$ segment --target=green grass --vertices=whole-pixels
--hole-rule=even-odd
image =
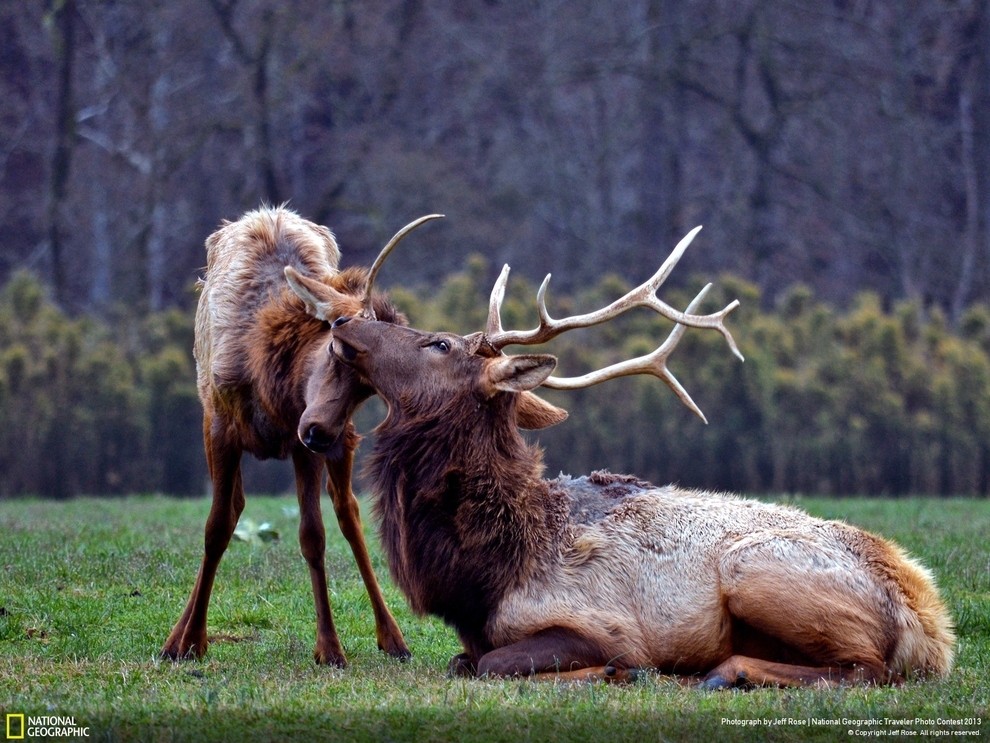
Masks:
[[[220,637],[203,661],[175,663],[158,661],[157,652],[184,605],[198,566],[207,502],[158,498],[82,499],[66,502],[0,501],[0,718],[7,714],[74,716],[76,724],[91,727],[89,740],[136,741],[390,740],[395,741],[483,740],[528,741],[608,739],[618,741],[847,739],[855,723],[797,724],[815,719],[864,721],[859,731],[907,729],[928,736],[964,729],[990,736],[990,500],[799,500],[799,504],[818,515],[844,519],[894,538],[934,570],[959,626],[957,666],[948,679],[896,687],[704,693],[653,675],[631,686],[448,679],[445,674],[447,659],[459,650],[454,634],[437,621],[413,617],[389,580],[375,538],[370,539],[378,576],[415,657],[406,664],[391,660],[377,650],[369,604],[345,542],[328,517],[328,563],[335,620],[351,664],[346,670],[319,668],[310,661],[315,626],[307,571],[298,551],[293,499],[249,496],[245,517],[270,523],[281,532],[281,540],[266,544],[233,543],[221,566],[211,606],[209,633]],[[884,719],[961,719],[979,717],[980,724],[884,724]],[[743,720],[760,722],[754,729],[730,723]]]

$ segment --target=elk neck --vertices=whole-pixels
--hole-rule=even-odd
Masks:
[[[306,314],[301,301],[285,287],[266,306],[259,310],[254,326],[256,338],[251,339],[262,352],[254,354],[252,360],[254,367],[250,370],[256,379],[269,381],[261,386],[266,389],[281,390],[284,395],[292,399],[292,419],[297,420],[302,411],[302,392],[307,374],[306,369],[311,363],[310,357],[314,348],[328,341],[329,333],[327,324]]]
[[[394,579],[406,595],[414,611],[438,615],[459,632],[466,646],[485,648],[484,626],[505,593],[544,567],[559,544],[566,520],[566,504],[553,496],[542,477],[542,451],[524,442],[515,425],[515,395],[501,392],[485,402],[468,395],[450,400],[436,410],[415,416],[390,415],[377,431],[377,445],[367,467],[374,481],[381,537]]]

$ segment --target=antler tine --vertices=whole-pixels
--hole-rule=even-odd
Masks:
[[[491,292],[489,304],[489,313],[485,331],[485,337],[492,337],[502,332],[502,327],[500,315],[500,309],[504,298],[506,286],[510,269],[509,265],[505,264]]]
[[[546,276],[537,293],[537,301],[540,320],[540,327],[531,331],[522,333],[517,331],[503,331],[501,322],[500,311],[504,298],[508,278],[510,271],[510,267],[507,263],[503,268],[493,287],[490,297],[488,318],[484,335],[490,342],[493,338],[498,344],[493,348],[499,348],[517,342],[528,342],[526,341],[513,341],[512,338],[519,336],[528,336],[546,331],[553,323],[546,308],[545,297],[551,274]],[[544,340],[548,340],[557,334],[547,335]],[[543,342],[539,340],[530,340],[530,344]]]
[[[606,307],[592,312],[556,320],[551,318],[546,308],[545,297],[550,277],[546,277],[537,295],[540,323],[538,327],[527,331],[502,330],[500,318],[495,324],[495,314],[502,301],[494,304],[495,290],[490,308],[488,329],[485,335],[488,345],[493,349],[498,350],[510,345],[536,345],[547,341],[568,330],[596,325],[614,318],[635,307],[644,306],[677,323],[699,328],[717,329],[725,339],[733,353],[742,360],[742,355],[724,322],[726,316],[740,305],[736,299],[720,311],[706,315],[695,315],[690,311],[680,312],[658,298],[656,292],[672,271],[702,227],[698,226],[689,232],[678,244],[652,277]],[[497,281],[496,289],[504,294],[505,280],[500,276],[501,288]]]
[[[605,381],[623,376],[642,374],[650,374],[664,381],[683,403],[703,421],[707,424],[707,418],[667,366],[667,360],[676,347],[687,328],[685,324],[678,323],[673,328],[665,341],[650,354],[614,364],[599,370],[577,377],[564,378],[551,376],[542,385],[546,387],[561,390],[582,389]],[[696,296],[686,308],[686,313],[692,313],[700,304],[712,285],[708,283]]]
[[[400,241],[411,232],[425,222],[445,217],[441,214],[429,214],[421,217],[406,225],[397,232],[382,249],[369,270],[368,281],[362,301],[364,315],[374,320],[374,314],[371,304],[371,295],[374,282],[385,260]]]
[[[739,300],[734,300],[720,311],[703,316],[693,315],[694,302],[682,313],[656,297],[656,292],[668,277],[703,226],[699,225],[693,229],[680,241],[655,274],[646,282],[615,302],[611,307],[625,302],[630,306],[647,306],[667,318],[679,324],[700,328],[715,329],[723,336],[735,356],[741,360],[744,360],[733,337],[724,323],[725,317],[739,306]]]
[[[643,285],[644,289],[650,288],[650,294],[655,293],[673,270],[681,258],[702,228],[702,225],[698,225],[690,231],[682,238],[658,270],[650,280]]]

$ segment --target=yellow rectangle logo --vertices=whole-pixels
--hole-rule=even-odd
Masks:
[[[8,713],[6,716],[6,738],[9,740],[21,740],[25,738],[25,714],[14,714]]]

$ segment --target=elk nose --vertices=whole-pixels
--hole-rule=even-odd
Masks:
[[[331,326],[331,328],[336,328],[345,324],[353,318],[346,316],[342,316],[334,321]]]
[[[305,446],[312,451],[323,454],[327,453],[334,442],[329,433],[317,424],[312,424],[306,430],[302,440]]]

